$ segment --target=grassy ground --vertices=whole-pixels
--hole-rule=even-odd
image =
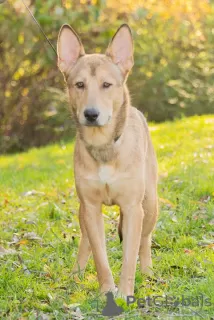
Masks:
[[[80,235],[77,216],[78,202],[75,191],[72,166],[73,143],[69,143],[30,150],[29,152],[0,158],[0,306],[0,319],[103,319],[100,314],[104,301],[99,297],[98,286],[93,260],[91,259],[84,277],[72,276],[71,269],[76,255]],[[174,295],[180,302],[176,307],[147,305],[138,310],[136,302],[129,308],[118,298],[117,305],[122,305],[126,312],[119,319],[152,319],[156,317],[160,319],[210,319],[214,314],[214,158],[213,150],[214,116],[187,118],[176,122],[150,126],[153,141],[158,154],[160,179],[159,183],[160,215],[153,241],[153,260],[155,276],[153,280],[141,276],[138,265],[136,280],[136,297],[141,298],[148,296],[163,296],[158,300],[163,302],[164,294],[170,298]],[[107,235],[108,253],[116,284],[119,278],[122,252],[117,233],[118,212],[116,207],[109,208],[104,207]],[[182,301],[187,304],[189,299],[190,306],[182,306]]]

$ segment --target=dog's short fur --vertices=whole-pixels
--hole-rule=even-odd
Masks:
[[[126,83],[127,76],[133,65],[133,48],[131,32],[127,25],[122,25],[113,38],[105,54],[86,54],[79,38],[70,26],[64,25],[60,31],[58,41],[58,66],[64,75],[68,88],[71,109],[77,126],[77,134],[74,158],[74,164],[76,187],[80,201],[79,218],[82,236],[80,243],[77,261],[73,271],[83,270],[92,251],[102,292],[114,291],[115,287],[106,252],[104,226],[103,217],[101,211],[102,204],[110,205],[117,204],[120,208],[119,234],[121,239],[123,238],[123,259],[121,277],[118,291],[125,296],[133,294],[137,258],[139,254],[142,273],[150,273],[152,265],[151,254],[151,234],[156,222],[158,213],[157,198],[157,164],[146,121],[142,114],[130,105],[130,99]]]

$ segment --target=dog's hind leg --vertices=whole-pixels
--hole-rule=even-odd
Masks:
[[[84,222],[82,208],[80,204],[79,213],[79,219],[81,231],[81,238],[79,247],[78,252],[77,259],[73,269],[73,272],[84,271],[85,268],[87,264],[87,262],[91,253],[91,248],[88,237]]]
[[[152,275],[152,265],[151,248],[151,244],[152,232],[155,226],[158,214],[158,205],[157,196],[150,198],[148,193],[143,201],[144,217],[141,238],[140,251],[139,249],[140,264],[142,273],[149,274],[147,275]]]

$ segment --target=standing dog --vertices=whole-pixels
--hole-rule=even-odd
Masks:
[[[128,26],[124,24],[118,30],[114,36],[105,54],[86,54],[78,36],[69,25],[63,25],[60,31],[58,41],[58,66],[64,76],[68,89],[71,109],[77,125],[77,134],[74,158],[75,179],[77,192],[80,200],[79,217],[81,231],[82,235],[76,264],[74,270],[83,270],[92,251],[99,281],[101,292],[115,291],[115,286],[107,256],[105,240],[104,223],[101,211],[102,204],[110,205],[117,204],[120,208],[119,234],[123,244],[123,256],[122,269],[119,287],[119,291],[123,296],[133,295],[137,258],[139,253],[141,269],[143,273],[150,273],[152,265],[151,254],[151,234],[154,228],[158,215],[157,196],[157,166],[155,153],[153,148],[145,118],[139,111],[130,105],[130,98],[126,84],[127,76],[133,65],[133,45],[131,32]]]

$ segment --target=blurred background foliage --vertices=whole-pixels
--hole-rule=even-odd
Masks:
[[[135,42],[135,65],[128,82],[131,93],[133,104],[144,112],[148,119],[157,122],[195,114],[214,113],[214,1],[198,0],[104,0],[61,0],[25,0],[55,47],[59,29],[63,23],[69,23],[77,30],[81,37],[87,52],[104,52],[110,39],[119,25],[125,22],[129,23],[132,29]],[[19,151],[32,146],[38,146],[74,135],[73,124],[67,108],[67,104],[63,78],[57,68],[55,54],[41,34],[21,1],[9,0],[0,6],[0,153]]]

